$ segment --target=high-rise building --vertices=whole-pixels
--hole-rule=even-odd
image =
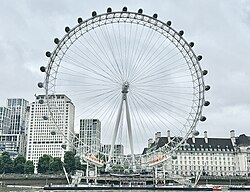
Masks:
[[[4,152],[2,151],[8,152],[10,156],[12,159],[16,157],[20,154],[24,156],[25,156],[25,150],[26,144],[25,135],[23,134],[11,134],[5,133],[7,134],[0,134],[0,152]]]
[[[25,155],[26,139],[27,121],[28,113],[27,111],[28,103],[29,102],[24,99],[18,98],[14,98],[16,99],[7,99],[7,107],[1,107],[0,112],[0,147],[1,151],[6,151],[10,153],[11,157],[15,158],[18,154]]]
[[[10,117],[11,111],[9,108],[5,107],[0,107],[0,134],[3,134],[8,133],[8,132],[10,128],[10,119],[11,121]]]
[[[95,155],[100,150],[101,146],[101,122],[97,119],[80,119],[80,128],[79,139],[81,142],[79,144],[83,151],[83,152],[87,152],[92,154]]]
[[[29,104],[27,100],[19,98],[10,98],[12,99],[7,99],[7,106],[11,111],[11,119],[9,133],[12,134],[18,134],[25,133],[27,129],[27,108]]]
[[[75,108],[73,104],[69,98],[65,95],[54,95],[49,97],[48,101],[50,104],[50,112],[49,112],[47,103],[44,95],[40,95],[36,96],[36,100],[31,104],[30,109],[30,113],[28,135],[27,153],[26,158],[28,160],[33,160],[35,168],[34,172],[37,173],[37,167],[39,158],[45,154],[50,155],[53,157],[59,157],[63,160],[64,155],[64,151],[69,151],[73,150],[73,146],[71,142],[73,141],[74,127],[74,118]]]

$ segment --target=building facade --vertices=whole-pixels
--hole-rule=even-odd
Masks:
[[[8,133],[9,129],[10,129],[11,115],[11,110],[9,108],[5,107],[0,107],[0,134],[4,134]]]
[[[111,158],[112,163],[118,164],[122,164],[123,161],[124,163],[124,146],[120,144],[115,144],[114,147],[114,153],[112,159]],[[111,144],[105,144],[101,146],[101,152],[104,152],[102,153],[107,154],[105,158],[106,158],[107,161],[108,157],[108,156],[110,152],[111,148]]]
[[[50,105],[50,109],[51,113],[49,112],[47,102],[44,95],[37,95],[35,101],[31,104],[30,109],[30,113],[28,135],[27,154],[25,159],[34,161],[35,171],[33,172],[37,173],[37,167],[39,158],[45,154],[50,155],[53,157],[59,157],[63,160],[64,155],[64,151],[72,151],[74,146],[73,147],[74,120],[75,108],[73,104],[69,98],[65,95],[53,95],[48,98],[48,102]]]
[[[20,154],[24,156],[25,154],[24,155],[26,144],[25,135],[23,134],[9,134],[5,133],[7,134],[0,134],[0,152],[4,152],[5,151],[9,153],[11,158],[14,159],[16,157]]]
[[[94,155],[97,155],[101,148],[101,122],[97,119],[80,119],[80,126],[79,139],[80,141],[79,146],[82,150],[83,153],[90,153]]]
[[[27,126],[28,118],[29,114],[27,110],[28,106],[28,101],[24,99],[19,98],[16,98],[12,99],[7,99],[7,107],[0,107],[0,150],[9,152],[12,158],[16,157],[19,153],[20,154],[25,156],[26,146],[26,132],[28,125]]]
[[[9,133],[12,134],[19,134],[26,133],[28,123],[27,116],[28,111],[27,110],[28,105],[29,107],[29,103],[27,100],[19,98],[10,98],[12,99],[7,99],[7,106],[11,111],[11,119]]]
[[[230,133],[230,138],[208,138],[206,130],[204,133],[204,137],[202,138],[194,137],[188,138],[187,142],[176,151],[175,150],[174,159],[173,156],[168,159],[162,163],[154,167],[142,166],[143,171],[151,171],[154,169],[158,169],[161,175],[168,174],[172,174],[186,176],[195,176],[199,175],[210,176],[250,176],[250,137],[243,135],[238,136],[240,137],[235,137],[235,132],[232,130]],[[155,152],[155,157],[160,157],[164,154],[157,149],[159,149],[169,142],[169,140],[174,138],[168,137],[161,137],[156,140],[152,142],[152,140],[148,143],[148,147],[144,149],[143,153],[146,157],[147,151],[150,152],[152,148]]]

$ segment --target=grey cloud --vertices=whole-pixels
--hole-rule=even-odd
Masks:
[[[211,107],[204,109],[204,113],[207,117],[207,122],[198,124],[199,131],[207,130],[209,135],[214,136],[228,136],[231,129],[235,129],[237,133],[244,133],[249,134],[249,120],[250,94],[249,90],[250,86],[250,76],[247,74],[250,69],[250,60],[249,56],[250,44],[250,1],[221,0],[203,1],[194,0],[180,1],[166,1],[162,0],[150,1],[88,1],[59,1],[39,0],[35,1],[29,0],[11,1],[3,0],[0,4],[0,21],[1,25],[0,38],[0,80],[1,84],[0,99],[0,105],[5,105],[7,97],[23,97],[31,101],[34,99],[33,94],[42,92],[36,86],[37,82],[43,80],[43,76],[38,69],[42,65],[46,65],[48,61],[44,54],[46,50],[53,50],[55,46],[53,42],[54,37],[63,37],[65,26],[73,27],[76,23],[76,19],[80,16],[84,19],[89,18],[93,9],[100,13],[105,12],[110,5],[114,10],[121,10],[123,6],[127,6],[129,10],[137,11],[139,8],[143,8],[145,13],[151,15],[158,12],[159,19],[164,21],[172,20],[173,26],[177,31],[183,29],[185,32],[184,37],[189,41],[194,41],[195,45],[194,49],[197,54],[202,54],[204,59],[201,62],[202,67],[209,70],[209,74],[205,78],[206,83],[211,85],[212,89],[205,97],[211,101]]]

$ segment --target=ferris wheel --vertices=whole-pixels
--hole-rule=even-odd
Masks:
[[[170,21],[164,22],[159,20],[157,14],[150,16],[144,14],[142,8],[136,12],[129,12],[125,6],[121,11],[113,11],[109,7],[106,13],[98,14],[93,10],[91,18],[85,20],[78,18],[78,24],[74,27],[65,27],[66,34],[61,38],[53,39],[56,46],[52,52],[45,52],[49,60],[47,67],[40,67],[41,71],[45,73],[45,80],[37,85],[45,90],[50,118],[53,119],[55,105],[52,105],[49,99],[51,95],[64,94],[68,96],[75,105],[75,130],[79,130],[80,119],[97,119],[101,124],[101,145],[110,147],[106,150],[100,147],[97,149],[79,139],[82,148],[77,150],[84,160],[99,166],[107,165],[111,166],[116,164],[115,159],[130,159],[130,165],[133,170],[137,163],[148,165],[154,165],[160,163],[173,156],[178,147],[182,146],[190,135],[197,135],[196,125],[199,120],[205,121],[206,117],[202,115],[203,106],[208,106],[210,102],[205,100],[204,92],[209,90],[210,86],[204,84],[204,76],[209,72],[201,69],[200,62],[203,56],[196,56],[193,50],[194,42],[189,43],[183,38],[184,30],[177,31],[172,28]],[[148,141],[156,143],[155,135],[170,138],[167,142],[154,150],[150,148]],[[120,153],[115,152],[120,145]],[[149,149],[145,154],[145,149]]]

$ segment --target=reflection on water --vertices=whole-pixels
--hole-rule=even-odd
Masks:
[[[3,187],[1,188],[0,186],[0,191],[3,192],[53,192],[51,191],[41,189],[37,189],[23,188],[11,188]],[[141,192],[141,190],[113,190],[115,191],[111,190],[96,190],[94,191],[90,190],[93,192],[139,192],[139,191]],[[73,190],[75,191],[52,191],[55,192],[89,192],[89,190],[85,190],[77,191]],[[148,191],[144,191],[147,192],[156,192],[153,190],[146,190]],[[163,192],[167,192],[165,191],[160,191]],[[181,192],[183,191],[179,191],[177,192]],[[171,191],[174,192],[176,191]]]
[[[89,192],[89,190],[70,191],[51,191],[40,189],[23,188],[19,188],[15,187],[16,188],[2,187],[0,185],[0,192]],[[93,192],[142,192],[144,191],[138,190],[96,190],[94,191],[90,190]],[[162,192],[187,192],[185,191],[173,191],[163,190],[165,191],[159,190]],[[154,190],[145,190],[144,192],[157,192]],[[233,190],[232,192],[242,192],[242,190],[240,191]],[[244,192],[250,192],[249,190],[245,190]],[[201,190],[200,192],[202,192]]]

